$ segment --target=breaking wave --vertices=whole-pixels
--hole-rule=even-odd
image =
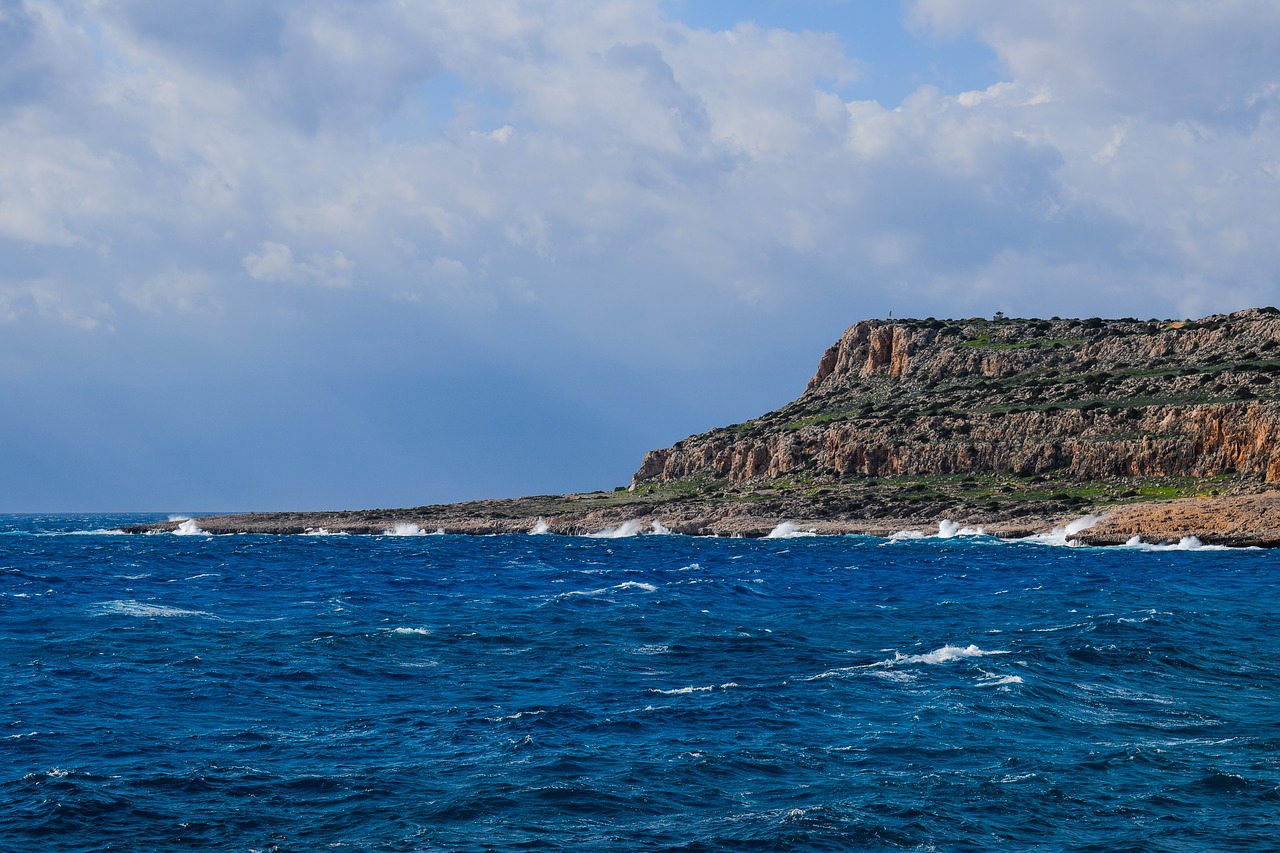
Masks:
[[[174,535],[187,536],[207,536],[211,535],[206,531],[199,528],[196,521],[192,519],[184,519],[173,531]]]
[[[629,519],[617,527],[611,528],[607,528],[592,534],[587,534],[591,538],[612,539],[627,538],[639,535],[644,532],[644,527],[643,522],[635,519]]]
[[[949,539],[957,537],[969,537],[984,536],[985,532],[982,527],[973,528],[965,527],[946,519],[939,521],[939,526],[937,537],[941,539]]]
[[[656,592],[657,587],[648,583],[632,581],[627,581],[610,587],[588,590],[577,590],[564,593],[555,596],[556,599],[564,599],[572,597],[595,597],[605,595],[613,591],[637,590],[650,593]]]
[[[398,522],[392,528],[385,530],[383,535],[400,537],[409,536],[445,535],[444,528],[439,528],[433,533],[429,533],[418,525],[411,522]]]
[[[116,600],[103,603],[97,606],[96,611],[101,614],[123,615],[144,618],[205,617],[212,617],[213,614],[199,610],[187,609],[132,600]]]
[[[1125,548],[1147,551],[1224,551],[1247,550],[1260,550],[1254,546],[1242,548],[1223,545],[1204,544],[1197,536],[1183,536],[1177,543],[1160,544],[1144,542],[1140,536],[1132,536],[1125,544]]]
[[[722,684],[697,687],[692,686],[674,689],[652,689],[648,692],[664,695],[674,696],[675,695],[690,695],[696,693],[711,692],[715,690],[725,690],[739,687],[740,685],[735,682],[727,682]]]
[[[1081,543],[1073,538],[1076,534],[1093,527],[1102,519],[1100,514],[1089,514],[1076,519],[1064,526],[1055,528],[1050,532],[1021,538],[1016,541],[1047,545],[1071,547],[1078,547]]]
[[[770,539],[783,539],[805,537],[814,537],[818,535],[814,529],[806,530],[808,531],[800,530],[794,522],[787,521],[781,523],[768,533],[765,538]]]

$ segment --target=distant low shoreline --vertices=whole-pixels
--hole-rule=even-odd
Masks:
[[[736,536],[757,538],[789,531],[822,535],[933,535],[948,524],[1010,539],[1058,533],[1083,545],[1122,545],[1137,539],[1150,544],[1174,544],[1192,537],[1207,545],[1280,548],[1280,491],[1248,495],[1209,496],[1097,506],[1069,513],[1009,517],[1009,511],[966,511],[951,517],[918,517],[862,519],[836,517],[820,512],[805,512],[802,504],[791,502],[785,515],[773,512],[767,501],[713,502],[696,497],[650,502],[636,500],[612,506],[599,506],[609,493],[534,497],[436,505],[413,508],[325,512],[266,512],[220,515],[125,526],[123,531],[136,534],[187,531],[213,534],[260,533],[265,534],[435,532],[481,535],[539,532],[574,535],[622,535],[664,532],[697,536]]]

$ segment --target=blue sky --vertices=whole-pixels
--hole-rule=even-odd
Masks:
[[[701,2],[686,0],[352,2],[0,0],[0,440],[5,448],[0,511],[352,509],[625,485],[645,450],[782,405],[802,390],[821,353],[849,324],[866,317],[1008,315],[1188,317],[1280,302],[1275,270],[1280,267],[1280,9],[1268,1],[976,0]]]

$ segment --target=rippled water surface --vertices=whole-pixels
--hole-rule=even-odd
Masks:
[[[1280,834],[1280,555],[1265,551],[1085,549],[967,537],[897,541],[870,538],[706,539],[652,535],[609,540],[552,536],[131,536],[90,533],[133,518],[0,517],[0,848],[7,850],[867,850],[1274,851]]]

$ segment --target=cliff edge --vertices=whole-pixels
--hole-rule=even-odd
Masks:
[[[1220,480],[1222,489],[1254,491],[1280,479],[1280,312],[1267,307],[1193,321],[976,319],[965,321],[913,320],[858,322],[824,353],[804,393],[795,402],[746,423],[710,431],[646,454],[631,487],[691,479],[750,485],[786,478],[819,484],[841,484],[861,479],[969,475],[1067,483],[1164,479]]]

